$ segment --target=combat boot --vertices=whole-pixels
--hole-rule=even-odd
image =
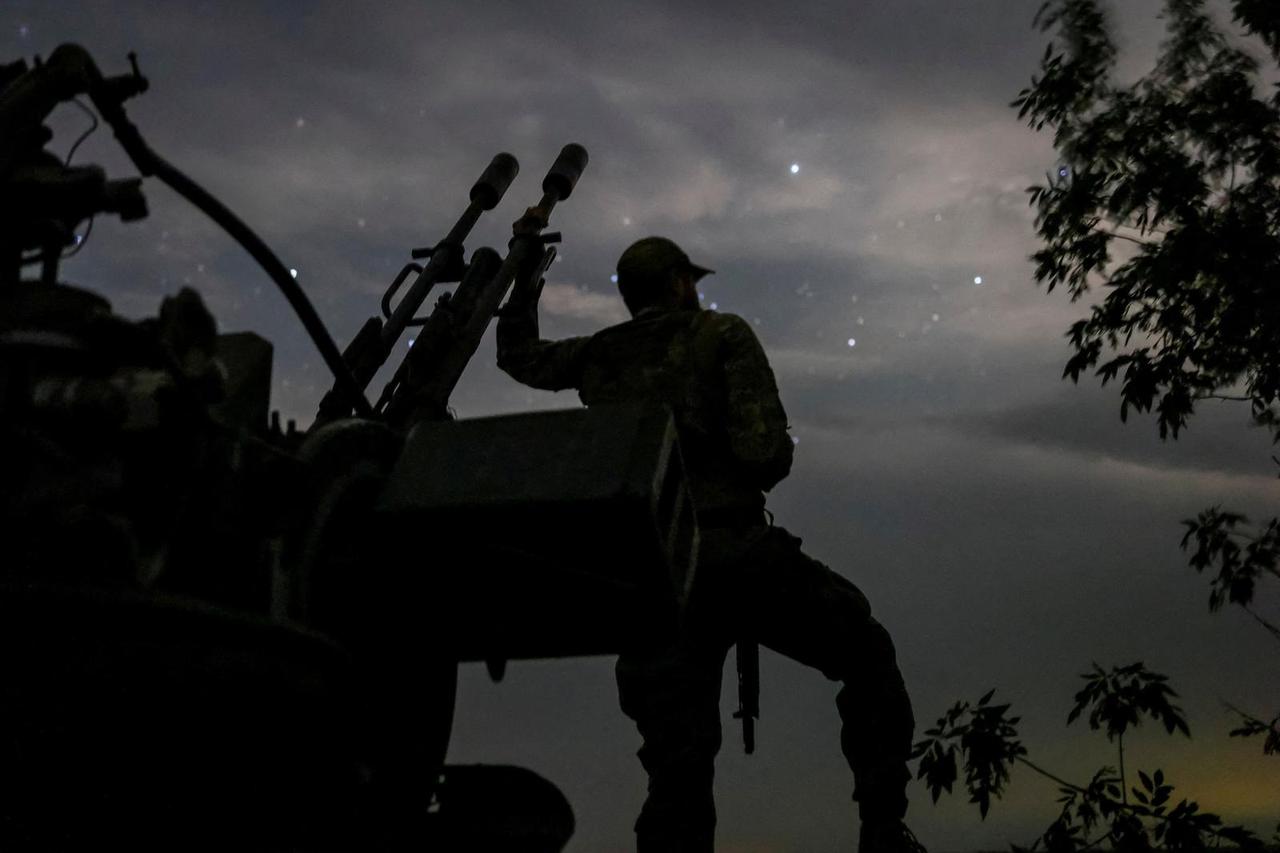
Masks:
[[[927,851],[901,820],[891,820],[887,821],[864,821],[861,826],[858,853],[927,853]]]

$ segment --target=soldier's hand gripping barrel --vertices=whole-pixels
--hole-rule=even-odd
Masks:
[[[589,160],[586,148],[574,142],[563,147],[542,182],[543,195],[537,206],[542,214],[541,228],[536,226],[514,236],[509,245],[509,253],[497,277],[498,286],[493,289],[498,299],[489,307],[492,314],[511,284],[515,283],[508,305],[525,305],[536,300],[537,278],[536,272],[549,244],[560,241],[559,233],[542,234],[557,203],[569,198]]]

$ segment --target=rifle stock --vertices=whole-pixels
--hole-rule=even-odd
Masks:
[[[759,717],[759,649],[758,642],[752,639],[739,639],[736,648],[736,656],[739,699],[739,709],[734,715],[735,719],[741,720],[745,754],[753,754],[755,746],[755,722]]]

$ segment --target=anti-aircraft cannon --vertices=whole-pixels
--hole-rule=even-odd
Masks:
[[[697,537],[672,423],[664,412],[594,409],[456,421],[447,401],[508,290],[516,300],[536,295],[560,237],[537,228],[515,235],[504,257],[484,246],[467,255],[463,242],[481,214],[496,207],[519,171],[512,155],[496,155],[475,184],[463,216],[437,245],[416,251],[382,299],[382,310],[341,353],[299,285],[263,240],[221,203],[151,149],[122,105],[148,88],[135,62],[131,74],[105,78],[84,49],[64,44],[42,63],[0,67],[0,515],[0,847],[66,848],[121,840],[135,847],[290,849],[559,850],[572,831],[572,815],[555,786],[519,768],[453,768],[445,765],[459,662],[484,661],[497,679],[510,659],[612,653],[629,643],[660,641],[677,623],[693,576]],[[270,410],[271,344],[253,333],[222,334],[194,290],[166,297],[154,319],[126,321],[97,293],[59,281],[60,263],[84,218],[114,213],[129,221],[147,216],[141,179],[109,180],[98,166],[72,166],[49,153],[44,120],[59,102],[87,96],[142,175],[161,180],[214,219],[255,258],[295,310],[335,378],[310,430],[282,429]],[[546,175],[538,205],[546,216],[571,193],[587,161],[586,150],[569,144]],[[413,345],[374,404],[364,394],[408,327],[421,326]],[[418,313],[432,289],[443,289],[428,315]]]

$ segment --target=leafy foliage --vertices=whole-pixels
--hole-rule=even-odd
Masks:
[[[1274,0],[1230,0],[1234,21],[1264,49],[1257,57],[1224,34],[1208,13],[1206,0],[1163,0],[1166,34],[1153,69],[1131,85],[1114,80],[1117,53],[1102,0],[1045,0],[1033,23],[1053,36],[1036,73],[1012,104],[1030,128],[1052,131],[1060,165],[1041,184],[1027,188],[1042,246],[1033,256],[1036,279],[1050,291],[1062,285],[1074,301],[1088,299],[1088,313],[1065,332],[1072,351],[1062,374],[1075,382],[1090,371],[1104,384],[1119,383],[1121,420],[1132,410],[1155,413],[1160,437],[1176,439],[1202,399],[1219,398],[1249,402],[1252,419],[1280,442],[1280,128],[1280,84],[1265,92],[1263,61],[1272,77],[1280,68],[1280,4]],[[1196,545],[1189,562],[1198,571],[1216,567],[1209,598],[1212,611],[1228,601],[1243,607],[1279,641],[1280,628],[1249,608],[1260,576],[1280,577],[1280,518],[1246,533],[1244,516],[1214,507],[1185,522],[1184,551]]]
[[[1132,85],[1117,85],[1111,77],[1118,53],[1100,0],[1045,0],[1035,24],[1057,36],[1042,55],[1039,72],[1012,104],[1031,128],[1052,131],[1061,164],[1029,191],[1042,248],[1033,255],[1036,279],[1050,291],[1062,285],[1074,302],[1089,297],[1088,315],[1071,326],[1066,335],[1073,350],[1063,372],[1076,383],[1086,371],[1120,386],[1120,414],[1155,411],[1160,437],[1176,439],[1201,400],[1213,397],[1249,401],[1252,417],[1280,443],[1280,120],[1280,83],[1270,97],[1260,93],[1261,63],[1226,37],[1207,13],[1205,0],[1164,0],[1167,34],[1154,69]],[[1085,786],[1069,782],[1029,761],[1005,705],[956,703],[914,748],[935,802],[943,789],[950,792],[963,764],[967,787],[983,818],[1008,781],[1008,766],[1017,761],[1058,783],[1060,815],[1032,845],[1012,850],[1070,853],[1107,844],[1117,851],[1202,850],[1225,843],[1260,850],[1258,838],[1175,793],[1162,771],[1140,772],[1129,802],[1124,769],[1124,734],[1147,717],[1189,737],[1189,728],[1166,678],[1138,663],[1103,671],[1095,662],[1068,715],[1068,724],[1088,712],[1089,725],[1117,743],[1120,770],[1101,767]],[[1246,534],[1244,516],[1214,508],[1187,522],[1182,544],[1197,572],[1216,566],[1209,604],[1214,611],[1227,601],[1249,608],[1260,576],[1280,574],[1280,518]],[[1231,0],[1234,19],[1280,63],[1280,4],[1273,0]],[[1264,752],[1280,752],[1280,715],[1268,722],[1238,711],[1243,720],[1232,736],[1264,735]],[[971,737],[982,708],[992,708],[983,733]],[[1253,614],[1280,640],[1280,629]]]
[[[1138,771],[1139,785],[1132,787],[1133,802],[1126,800],[1123,781],[1110,766],[1098,769],[1086,785],[1073,784],[1031,762],[1016,733],[1019,717],[1009,715],[1009,704],[991,705],[992,690],[975,703],[957,702],[925,733],[928,737],[915,745],[913,757],[920,758],[917,776],[927,783],[935,803],[944,789],[950,793],[959,773],[958,760],[963,760],[966,785],[984,820],[994,797],[999,798],[1007,786],[1010,764],[1017,762],[1058,783],[1060,814],[1030,846],[1011,845],[1014,853],[1074,853],[1107,844],[1115,851],[1203,851],[1226,842],[1244,850],[1263,850],[1260,839],[1243,827],[1226,825],[1219,815],[1202,811],[1198,803],[1187,798],[1175,799],[1175,787],[1159,768],[1150,773]],[[1107,729],[1108,739],[1119,737],[1146,716],[1163,724],[1167,732],[1190,733],[1179,709],[1168,700],[1177,695],[1167,686],[1167,678],[1138,664],[1104,670],[1095,664],[1093,672],[1085,675],[1086,687],[1078,693],[1068,722],[1089,709],[1092,729]]]
[[[1169,701],[1177,695],[1167,684],[1167,677],[1147,670],[1142,662],[1137,663],[1105,671],[1094,662],[1092,672],[1081,676],[1087,683],[1074,697],[1075,703],[1068,716],[1068,724],[1077,719],[1084,710],[1090,709],[1088,721],[1091,729],[1097,730],[1105,725],[1109,740],[1123,736],[1129,727],[1139,725],[1143,714],[1162,724],[1170,735],[1176,730],[1189,737],[1190,733],[1180,708]]]
[[[1280,578],[1280,519],[1273,519],[1256,535],[1244,534],[1238,527],[1249,522],[1245,516],[1213,507],[1199,514],[1196,519],[1182,522],[1187,529],[1182,541],[1182,549],[1187,550],[1194,539],[1195,549],[1190,559],[1190,565],[1198,571],[1217,565],[1217,574],[1211,582],[1210,609],[1216,611],[1227,601],[1248,609],[1253,600],[1258,578],[1266,573]],[[1280,638],[1280,629],[1264,621],[1274,635]]]
[[[1233,0],[1233,12],[1235,20],[1260,37],[1270,49],[1274,58],[1280,61],[1280,8],[1271,0]]]
[[[915,744],[912,757],[921,759],[916,778],[925,779],[935,804],[944,788],[950,794],[958,774],[956,758],[958,752],[965,756],[965,783],[970,795],[970,801],[978,805],[981,816],[986,817],[993,797],[997,798],[1002,794],[1009,779],[1009,765],[1026,751],[1016,737],[1016,725],[1021,718],[1006,716],[1010,705],[991,705],[993,689],[980,698],[976,704],[958,702],[941,717],[933,728],[926,730],[927,738]]]
[[[1257,93],[1259,62],[1227,40],[1205,13],[1203,0],[1166,0],[1169,34],[1155,69],[1132,86],[1119,87],[1110,80],[1117,53],[1098,0],[1049,0],[1036,19],[1043,29],[1057,28],[1058,40],[1046,49],[1039,73],[1014,101],[1020,116],[1036,129],[1051,127],[1063,163],[1054,177],[1029,190],[1044,248],[1035,253],[1036,277],[1050,289],[1063,284],[1075,300],[1104,283],[1109,293],[1067,333],[1075,352],[1064,372],[1075,380],[1090,368],[1106,383],[1121,379],[1122,417],[1132,408],[1157,412],[1161,436],[1179,434],[1198,399],[1241,384],[1258,412],[1266,412],[1280,395],[1280,294],[1273,285],[1280,271],[1280,96],[1266,100]],[[1273,10],[1241,2],[1248,21],[1274,20]],[[1125,240],[1128,257],[1116,264],[1112,245]]]
[[[1266,722],[1229,705],[1229,707],[1242,718],[1242,725],[1231,731],[1229,736],[1236,737],[1249,737],[1259,735],[1264,735],[1264,755],[1280,754],[1280,714]]]

